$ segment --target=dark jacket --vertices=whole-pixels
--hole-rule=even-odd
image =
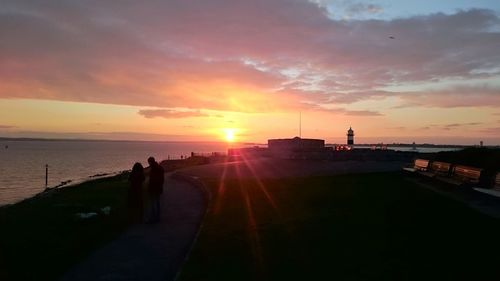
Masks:
[[[154,163],[151,167],[149,183],[149,192],[153,194],[154,195],[158,195],[162,193],[163,192],[164,176],[164,170],[158,163]]]
[[[145,179],[143,170],[137,171],[133,170],[130,174],[129,178],[130,186],[128,190],[128,206],[129,216],[130,220],[134,222],[138,222],[142,221],[143,215],[143,207],[142,186]]]
[[[136,172],[131,172],[128,179],[131,185],[130,187],[133,191],[134,190],[140,191],[143,181],[144,183],[145,178],[144,173]]]

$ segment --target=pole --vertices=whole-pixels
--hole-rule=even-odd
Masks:
[[[46,171],[45,176],[45,188],[47,188],[48,184],[48,164],[46,164],[45,167],[46,168],[45,171]]]
[[[301,138],[301,112],[299,112],[299,138]]]

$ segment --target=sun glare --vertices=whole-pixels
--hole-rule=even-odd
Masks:
[[[235,129],[225,129],[225,138],[227,142],[233,142],[235,139]]]

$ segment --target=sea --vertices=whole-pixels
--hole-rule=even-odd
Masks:
[[[48,165],[48,179],[47,186],[52,187],[75,184],[92,179],[100,177],[110,176],[126,170],[130,170],[135,162],[140,162],[146,167],[148,157],[152,156],[159,161],[167,159],[178,159],[189,155],[193,152],[198,153],[226,152],[230,144],[223,142],[151,142],[129,141],[91,141],[35,140],[0,140],[0,205],[11,204],[33,196],[45,190],[46,165]]]
[[[101,177],[111,176],[126,170],[130,170],[135,162],[139,162],[146,166],[148,157],[153,156],[159,161],[169,159],[177,159],[191,155],[191,152],[207,154],[215,152],[226,153],[228,148],[249,146],[253,144],[229,144],[225,142],[152,142],[130,141],[89,141],[67,140],[0,140],[0,206],[17,202],[35,195],[45,190],[46,166],[48,167],[48,176],[47,187],[54,187],[71,185]],[[420,148],[416,147],[418,152],[436,152],[446,150],[457,150],[452,148]],[[388,149],[405,150],[413,150],[409,147],[391,148],[389,145]]]
[[[420,147],[418,146],[414,147],[402,146],[395,146],[387,145],[386,149],[390,150],[401,151],[409,152],[428,153],[434,153],[448,151],[456,151],[461,150],[464,148],[462,147],[450,147],[428,146],[424,146]],[[369,146],[355,146],[355,149],[370,149],[373,147]],[[377,149],[380,147],[376,147]]]

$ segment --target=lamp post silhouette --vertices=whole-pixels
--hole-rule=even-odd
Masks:
[[[48,186],[48,164],[46,164],[45,167],[45,188],[49,187]]]

